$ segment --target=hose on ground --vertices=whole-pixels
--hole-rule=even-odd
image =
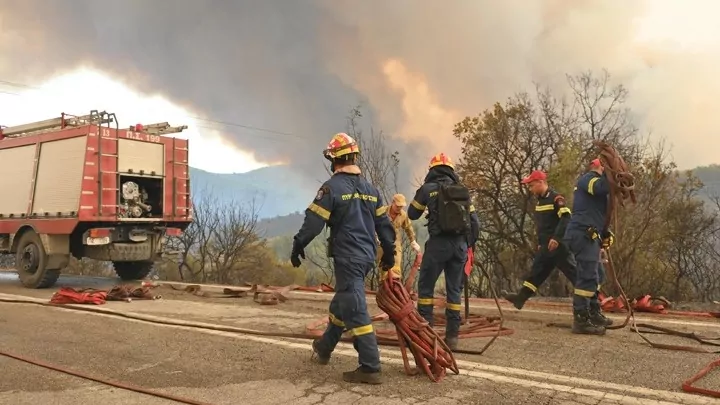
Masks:
[[[60,366],[36,360],[1,350],[0,355],[30,364],[84,379],[110,386],[130,391],[160,398],[188,405],[213,405],[209,403],[195,400],[144,388],[136,385],[116,381],[101,377],[93,376],[89,374],[73,370]]]
[[[378,307],[385,312],[395,327],[406,373],[413,376],[421,369],[433,382],[440,382],[445,376],[448,369],[459,375],[459,371],[456,361],[452,352],[445,342],[426,320],[422,318],[416,309],[408,291],[398,278],[388,277],[380,284],[376,297]],[[408,347],[414,357],[416,368],[412,369],[409,364],[407,352]]]

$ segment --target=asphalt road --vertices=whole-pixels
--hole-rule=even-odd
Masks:
[[[508,325],[516,334],[500,338],[483,357],[457,355],[461,372],[436,385],[423,376],[406,377],[397,349],[382,347],[386,383],[381,386],[355,386],[341,382],[340,373],[355,368],[356,357],[351,345],[341,345],[329,366],[319,366],[310,361],[309,342],[166,326],[108,316],[34,305],[0,303],[0,350],[101,376],[217,404],[319,404],[323,403],[392,404],[408,403],[521,404],[715,404],[720,400],[682,393],[679,385],[718,355],[657,350],[649,347],[629,331],[613,331],[602,337],[572,335],[568,330],[544,326],[550,320],[569,320],[569,313],[534,310],[507,311]],[[302,332],[306,323],[325,316],[329,295],[294,294],[290,301],[276,306],[260,306],[250,298],[228,299],[201,298],[164,288],[162,301],[107,302],[105,309],[176,319],[265,330]],[[73,404],[100,401],[106,404],[163,404],[171,402],[99,384],[0,356],[4,377],[0,382],[0,404]],[[656,324],[711,335],[720,335],[720,323],[701,319],[681,320],[652,318]],[[18,294],[46,302],[54,290],[28,290],[20,287],[10,274],[0,275],[0,298]],[[58,285],[103,287],[114,284],[115,280],[62,277]],[[698,385],[720,390],[720,375],[716,372]],[[486,339],[463,339],[460,346],[479,349]],[[689,343],[664,336],[652,336],[653,341]],[[490,308],[477,307],[472,312],[492,313]]]

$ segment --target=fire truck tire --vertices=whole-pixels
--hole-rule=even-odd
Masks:
[[[47,269],[47,256],[42,242],[38,234],[31,230],[22,234],[18,243],[16,254],[16,268],[21,282],[25,287],[38,289],[52,287],[58,279],[60,274],[60,269]]]
[[[121,262],[116,260],[113,264],[115,271],[119,278],[124,281],[140,280],[146,278],[152,270],[154,263],[146,261],[127,261]]]

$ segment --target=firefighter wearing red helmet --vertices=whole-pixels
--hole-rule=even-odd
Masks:
[[[460,325],[461,295],[463,285],[465,264],[468,258],[468,248],[474,247],[479,233],[479,222],[470,198],[469,191],[461,182],[454,170],[453,162],[446,154],[440,153],[431,159],[428,173],[422,186],[416,191],[415,196],[408,209],[408,217],[412,220],[417,220],[427,210],[427,223],[429,238],[425,245],[425,249],[418,275],[418,311],[432,326],[435,285],[440,274],[444,271],[446,288],[446,313],[447,321],[445,335],[445,340],[451,350],[456,350]]]
[[[382,268],[389,269],[395,266],[395,230],[386,214],[387,210],[377,189],[361,176],[361,171],[357,164],[360,151],[356,141],[346,133],[337,133],[322,154],[331,162],[332,176],[319,189],[313,201],[306,210],[304,222],[300,230],[294,237],[291,260],[294,267],[301,266],[300,258],[305,258],[304,249],[327,225],[331,231],[328,240],[328,256],[333,258],[336,283],[334,296],[330,304],[328,326],[321,338],[313,341],[312,348],[319,364],[328,364],[332,353],[345,331],[350,331],[355,337],[355,347],[358,352],[359,368],[342,374],[345,382],[381,384],[381,367],[378,347],[375,334],[367,308],[364,280],[374,267],[377,252],[376,233],[384,253],[380,260]]]
[[[602,270],[600,260],[601,249],[608,249],[614,241],[614,235],[605,226],[609,203],[610,186],[600,159],[594,159],[590,164],[589,170],[578,179],[574,192],[573,205],[573,214],[566,231],[564,240],[577,260],[577,276],[574,288],[573,305],[574,319],[572,332],[579,334],[605,335],[606,329],[612,322],[602,314],[601,306],[598,300],[599,281],[602,276]]]
[[[522,287],[518,293],[503,293],[504,298],[511,302],[518,309],[522,309],[526,301],[536,293],[538,288],[545,282],[555,268],[559,268],[571,283],[575,284],[576,274],[576,263],[566,244],[562,242],[564,234],[571,217],[571,210],[567,207],[565,197],[554,190],[548,185],[546,173],[540,170],[535,170],[521,181],[537,199],[534,214],[538,243],[537,249],[529,276],[523,282]]]

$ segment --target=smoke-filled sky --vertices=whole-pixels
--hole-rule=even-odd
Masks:
[[[503,0],[363,0],[0,0],[0,80],[34,84],[85,65],[100,69],[138,91],[160,95],[198,115],[216,120],[275,130],[282,133],[259,132],[231,126],[223,127],[225,136],[239,148],[253,152],[259,161],[288,162],[313,174],[322,168],[320,153],[332,134],[344,129],[344,119],[350,107],[362,101],[369,108],[369,120],[399,140],[398,148],[422,170],[427,159],[442,150],[456,155],[460,148],[450,134],[454,123],[531,86],[532,81],[559,83],[566,73],[605,68],[631,90],[630,104],[643,120],[643,129],[672,142],[673,155],[682,168],[718,162],[720,124],[712,112],[720,109],[720,30],[713,16],[720,15],[720,3],[712,0]]]

